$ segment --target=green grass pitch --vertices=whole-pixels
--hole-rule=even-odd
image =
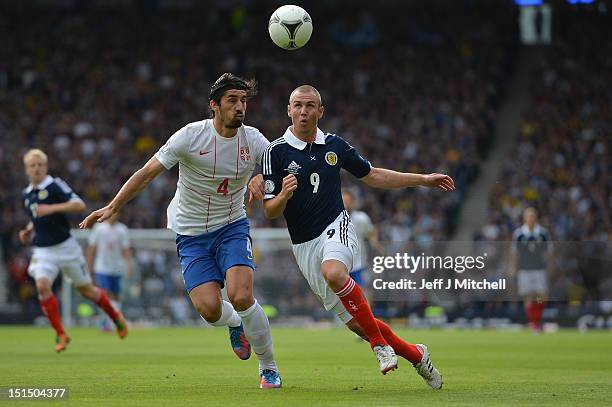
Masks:
[[[196,328],[133,329],[125,341],[93,329],[70,329],[72,342],[66,352],[57,355],[53,350],[53,335],[48,328],[0,327],[0,386],[38,387],[69,386],[70,394],[68,401],[53,402],[53,405],[188,406],[306,406],[477,405],[589,405],[612,405],[612,337],[610,333],[565,331],[537,336],[524,332],[426,330],[398,330],[405,339],[428,344],[434,362],[443,374],[445,385],[442,391],[433,391],[427,387],[408,362],[400,359],[400,369],[383,377],[378,371],[375,358],[368,346],[343,329],[322,330],[273,328],[276,354],[284,382],[281,390],[258,390],[257,364],[254,354],[249,361],[239,361],[231,351],[226,329]],[[29,405],[5,400],[0,405]],[[34,406],[48,404],[35,401]]]

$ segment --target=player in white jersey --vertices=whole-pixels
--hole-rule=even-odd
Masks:
[[[240,359],[249,359],[251,344],[259,360],[260,388],[281,388],[281,380],[274,358],[269,322],[262,308],[253,296],[253,278],[255,267],[253,261],[252,246],[244,204],[244,196],[248,183],[256,164],[260,163],[264,151],[270,143],[256,128],[243,125],[248,98],[256,94],[256,82],[225,73],[210,88],[209,103],[213,118],[188,124],[176,132],[142,168],[134,173],[108,205],[90,214],[79,226],[85,228],[108,219],[139,193],[159,174],[179,163],[179,176],[176,192],[168,208],[168,227],[177,233],[176,242],[185,285],[194,306],[203,318],[213,326],[229,326],[232,347]],[[262,198],[263,181],[259,176],[251,191],[258,200]],[[222,300],[221,290],[226,283],[229,302]]]
[[[118,213],[105,222],[95,224],[89,237],[86,257],[89,270],[93,273],[96,283],[107,292],[111,303],[117,310],[121,310],[119,299],[121,278],[127,271],[127,276],[131,276],[133,271],[133,263],[127,226],[118,221]],[[100,322],[100,328],[104,331],[111,330],[110,319],[103,316]]]
[[[342,191],[342,200],[357,234],[360,250],[357,252],[353,262],[353,269],[349,274],[360,286],[364,287],[365,283],[363,274],[368,265],[368,256],[366,244],[366,239],[373,250],[382,253],[382,249],[378,237],[378,233],[367,213],[355,209],[356,207],[355,197],[352,191],[346,189]]]

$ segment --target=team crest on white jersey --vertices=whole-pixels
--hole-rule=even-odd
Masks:
[[[337,156],[335,152],[331,151],[326,153],[325,158],[326,162],[331,166],[335,166],[337,162]]]
[[[240,150],[240,157],[242,161],[250,161],[250,152],[249,147],[241,147]]]
[[[298,174],[300,169],[301,169],[300,165],[298,164],[294,161],[292,161],[286,169],[286,172],[287,170],[289,174],[297,175]]]

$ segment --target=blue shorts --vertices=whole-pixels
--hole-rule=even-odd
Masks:
[[[110,275],[98,273],[95,273],[96,285],[101,288],[108,292],[109,292],[118,296],[120,292],[120,284],[121,276],[117,275]]]
[[[364,268],[360,268],[349,273],[350,276],[356,283],[357,284],[362,287],[364,286],[364,282],[362,274],[365,269]]]
[[[177,235],[176,241],[178,254],[181,266],[185,287],[188,293],[195,287],[211,281],[217,281],[223,289],[224,286],[225,274],[229,268],[240,265],[249,267],[255,271],[255,266],[253,261],[252,242],[249,232],[249,224],[247,218],[242,218],[215,231],[195,236]]]

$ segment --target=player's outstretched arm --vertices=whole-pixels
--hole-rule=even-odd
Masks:
[[[119,211],[123,206],[137,195],[156,177],[166,169],[157,158],[152,157],[143,167],[134,173],[122,187],[110,203],[104,207],[93,212],[84,219],[78,226],[82,229],[88,228],[96,222],[103,222]]]
[[[439,188],[445,191],[453,191],[455,187],[453,179],[449,175],[435,173],[429,174],[404,173],[382,168],[372,167],[369,173],[360,180],[372,187],[387,189],[396,189],[420,186],[435,188]]]
[[[293,193],[297,188],[297,179],[292,173],[283,178],[282,190],[278,195],[270,199],[264,201],[263,208],[264,206],[264,215],[269,219],[273,219],[282,215],[289,199],[293,197]]]

